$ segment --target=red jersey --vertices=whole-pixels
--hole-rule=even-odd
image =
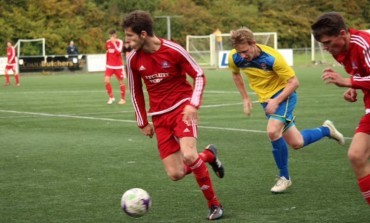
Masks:
[[[187,51],[182,47],[176,43],[164,39],[160,39],[161,43],[159,50],[153,53],[147,53],[140,50],[131,52],[127,60],[127,66],[129,85],[134,108],[135,110],[137,123],[139,127],[145,127],[148,123],[145,105],[144,92],[143,94],[142,83],[145,83],[149,98],[149,104],[150,108],[148,114],[152,116],[166,113],[172,111],[183,103],[188,102],[193,106],[197,108],[200,106],[206,80],[203,71]],[[194,81],[193,86],[186,79],[188,74]]]
[[[118,39],[116,39],[116,41],[107,40],[106,43],[106,68],[113,69],[123,69],[122,51],[123,47],[123,41]]]
[[[16,65],[16,56],[15,47],[7,47],[7,65]]]
[[[366,111],[366,113],[370,113],[370,33],[363,31],[353,29],[349,29],[350,37],[350,41],[348,51],[342,53],[334,57],[337,61],[343,65],[346,71],[351,77],[352,88],[356,89],[360,89],[363,91],[364,97],[363,99]]]

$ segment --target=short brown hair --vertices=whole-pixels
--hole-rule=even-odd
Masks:
[[[327,12],[329,13],[325,13],[318,17],[318,18],[315,23],[311,25],[311,28],[313,32],[314,37],[318,42],[324,36],[337,36],[339,35],[341,30],[349,31],[348,30],[344,18],[337,12]]]
[[[125,16],[122,23],[122,28],[124,29],[131,28],[133,32],[139,35],[140,35],[142,31],[146,31],[149,37],[150,36],[154,36],[153,27],[154,22],[152,18],[148,12],[140,10],[137,10],[132,12]]]
[[[241,27],[240,29],[234,30],[231,31],[231,41],[233,46],[235,47],[236,45],[248,43],[248,44],[252,44],[255,43],[255,39],[252,31],[249,29],[245,27]]]

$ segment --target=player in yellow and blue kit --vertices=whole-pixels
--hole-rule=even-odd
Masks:
[[[297,95],[295,91],[299,86],[299,82],[293,70],[278,51],[270,47],[256,43],[253,33],[250,29],[243,27],[239,29],[231,32],[231,39],[234,49],[230,52],[228,60],[229,67],[232,72],[232,76],[236,86],[242,97],[244,106],[244,113],[249,117],[252,107],[252,103],[246,90],[241,72],[247,76],[250,88],[256,93],[261,104],[268,119],[267,128],[267,133],[272,145],[273,156],[276,164],[280,172],[279,177],[276,183],[270,190],[274,193],[284,192],[292,183],[289,173],[288,162],[288,148],[287,144],[294,149],[299,149],[325,137],[329,137],[338,141],[339,144],[344,145],[345,141],[343,136],[335,127],[332,122],[328,120],[324,121],[323,125],[317,128],[300,131],[296,128],[294,121],[295,117],[293,113],[297,102]]]

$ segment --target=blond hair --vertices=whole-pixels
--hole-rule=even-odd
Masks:
[[[239,45],[240,44],[244,44],[246,43],[250,45],[251,44],[255,43],[255,41],[253,33],[251,30],[245,27],[241,27],[240,29],[234,30],[231,31],[231,41],[233,46]]]

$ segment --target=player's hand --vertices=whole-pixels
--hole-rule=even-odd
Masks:
[[[253,108],[253,104],[251,103],[250,99],[245,99],[243,105],[243,110],[246,115],[249,116],[251,115],[251,109]]]
[[[154,130],[153,126],[149,123],[149,124],[144,127],[145,128],[140,128],[140,130],[142,133],[142,134],[151,138],[152,138],[154,134]]]
[[[195,124],[195,126],[198,122],[198,109],[191,105],[186,105],[184,108],[183,113],[183,117],[182,121],[186,124],[188,125]]]
[[[349,78],[343,78],[340,74],[336,72],[333,69],[329,68],[325,68],[323,72],[322,79],[326,84],[330,84],[332,83],[340,87],[351,87],[351,83]]]
[[[266,101],[267,102],[267,106],[265,108],[265,113],[269,115],[274,114],[279,106],[279,102],[278,104],[277,100],[273,99],[268,99],[270,100]]]
[[[349,89],[345,92],[343,96],[346,101],[351,102],[356,102],[357,100],[357,91],[354,89],[351,88]]]

